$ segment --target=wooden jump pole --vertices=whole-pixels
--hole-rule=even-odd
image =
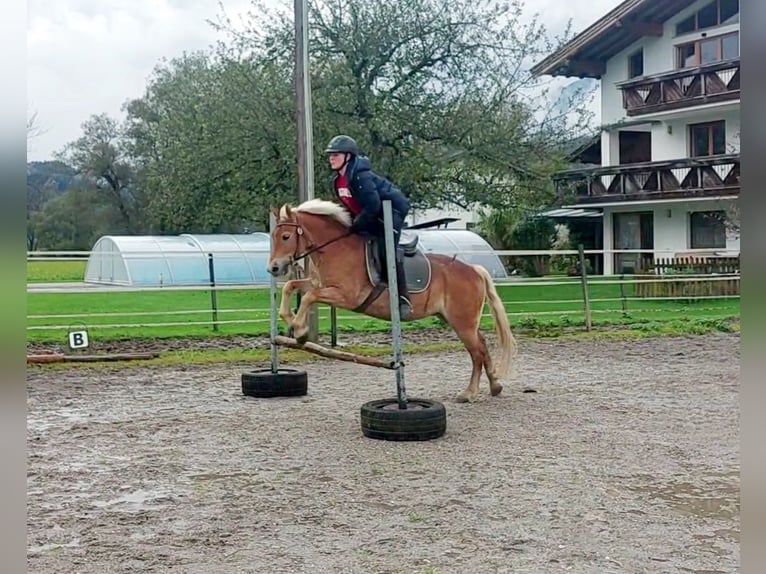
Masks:
[[[395,251],[393,236],[393,230],[392,209],[390,200],[384,200],[383,205],[388,271],[391,312],[393,348],[393,360],[387,360],[371,357],[367,357],[344,351],[329,349],[316,343],[309,341],[303,344],[298,343],[296,339],[278,335],[277,322],[277,286],[276,277],[272,275],[270,282],[270,329],[271,369],[273,373],[277,373],[279,365],[278,356],[278,346],[300,350],[328,358],[396,371],[396,378],[399,409],[407,409],[407,403],[404,384],[404,363],[402,359],[401,338],[401,325],[399,311],[399,303],[398,286],[396,282]],[[277,222],[272,213],[270,223],[272,234]]]
[[[304,351],[328,358],[392,370],[396,368],[393,361],[371,357],[367,357],[340,350],[331,349],[309,341],[303,344],[298,343],[295,339],[278,335],[274,341],[276,345]]]

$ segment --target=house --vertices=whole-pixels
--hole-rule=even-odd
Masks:
[[[426,224],[430,222],[439,222],[440,225],[454,229],[473,230],[476,226],[480,218],[478,207],[461,208],[457,206],[449,205],[444,205],[440,207],[423,209],[412,209],[407,220],[410,226],[417,226]]]
[[[639,253],[620,253],[604,256],[604,274],[629,273],[654,259],[688,254],[739,255],[738,229],[740,97],[739,0],[626,0],[531,69],[534,74],[599,79],[601,94],[601,140],[582,153],[590,159],[553,177],[562,198],[562,207],[597,209],[603,212],[603,249],[646,251]]]

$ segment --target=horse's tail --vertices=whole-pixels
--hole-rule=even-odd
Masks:
[[[510,374],[513,360],[517,351],[516,342],[511,330],[507,314],[503,302],[498,294],[493,280],[487,269],[480,265],[472,265],[484,281],[486,297],[493,317],[499,350],[499,356],[493,359],[494,375],[499,379],[503,378]]]

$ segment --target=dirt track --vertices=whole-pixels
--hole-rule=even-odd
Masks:
[[[209,368],[45,371],[31,368],[28,379],[28,567],[37,574],[136,572],[220,574],[241,573],[424,573],[453,574],[578,572],[589,573],[735,573],[739,565],[739,336],[709,335],[704,337],[614,342],[521,340],[518,372],[499,398],[489,398],[484,381],[482,401],[457,405],[451,398],[465,386],[470,369],[466,353],[410,357],[406,371],[408,395],[443,400],[448,410],[447,434],[440,440],[421,443],[394,443],[364,439],[358,426],[361,403],[394,394],[393,374],[387,371],[328,361],[308,364],[309,396],[300,398],[260,400],[242,397],[238,381],[244,365]]]

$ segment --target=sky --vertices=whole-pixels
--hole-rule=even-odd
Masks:
[[[207,21],[216,19],[223,8],[234,21],[253,7],[248,0],[28,0],[27,58],[27,117],[36,114],[37,135],[28,140],[28,161],[53,159],[53,153],[81,135],[81,124],[94,114],[106,113],[118,119],[124,118],[121,107],[125,101],[142,95],[154,68],[163,59],[171,59],[185,52],[205,49],[221,38]],[[575,32],[579,32],[619,4],[620,0],[526,0],[526,13],[543,13],[545,25],[552,34],[560,33],[570,18]],[[271,4],[285,3],[291,8],[291,0],[265,0]]]

